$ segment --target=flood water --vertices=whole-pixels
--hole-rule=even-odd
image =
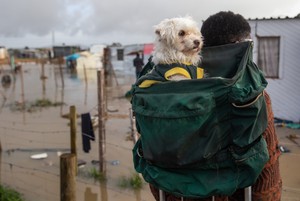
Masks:
[[[135,172],[133,167],[131,150],[134,143],[128,139],[131,133],[129,114],[130,102],[123,96],[135,80],[133,69],[129,69],[127,73],[116,71],[107,88],[107,101],[108,117],[105,125],[106,135],[105,156],[106,180],[102,182],[96,181],[87,174],[94,169],[98,169],[98,164],[92,162],[99,160],[98,137],[98,129],[95,129],[96,140],[91,142],[91,149],[89,153],[84,152],[82,146],[80,114],[84,113],[97,114],[97,69],[87,69],[85,74],[81,69],[75,74],[63,69],[63,80],[57,65],[45,64],[43,71],[41,64],[23,64],[23,73],[19,72],[14,75],[8,71],[3,70],[0,74],[0,80],[5,75],[10,75],[12,82],[8,85],[0,85],[0,141],[2,149],[0,160],[0,181],[2,185],[8,186],[20,192],[27,201],[60,201],[60,153],[70,153],[70,119],[61,117],[69,113],[70,106],[75,106],[78,115],[76,133],[77,158],[86,162],[85,166],[78,169],[78,175],[76,179],[76,201],[139,201],[154,200],[146,183],[141,190],[136,191],[130,188],[120,187],[120,180],[129,177]],[[49,100],[53,103],[58,103],[57,106],[45,107],[35,107],[31,105],[38,100]],[[31,156],[36,154],[47,154],[47,158],[39,159],[32,159]]]

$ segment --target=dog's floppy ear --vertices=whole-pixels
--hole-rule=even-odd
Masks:
[[[167,42],[170,42],[170,40],[174,40],[176,36],[176,33],[174,21],[171,19],[166,19],[159,23],[158,25],[154,26],[155,30],[155,32],[161,41],[162,40],[167,40]]]
[[[160,38],[160,29],[158,28],[155,29],[155,34],[157,34]]]

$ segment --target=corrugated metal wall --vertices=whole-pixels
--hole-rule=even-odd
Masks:
[[[267,79],[269,83],[267,90],[271,97],[274,114],[275,117],[296,122],[300,122],[300,19],[291,18],[289,19],[278,19],[256,20],[249,20],[252,31],[252,38],[254,41],[254,60],[257,64],[257,50],[255,33],[259,36],[280,36],[280,56],[279,79]]]

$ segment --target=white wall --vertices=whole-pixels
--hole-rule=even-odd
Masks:
[[[295,122],[300,122],[300,18],[296,19],[286,19],[251,20],[249,22],[251,26],[252,32],[252,38],[254,41],[254,60],[257,64],[257,42],[255,37],[255,33],[260,36],[280,36],[280,54],[279,79],[267,79],[268,83],[267,91],[271,97],[274,115],[275,117],[280,118],[287,120],[291,120]]]

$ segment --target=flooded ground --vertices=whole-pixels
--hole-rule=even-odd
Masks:
[[[81,69],[77,74],[72,74],[64,69],[62,81],[59,69],[53,65],[47,64],[43,71],[40,64],[23,64],[24,74],[18,72],[14,78],[10,73],[13,82],[8,86],[0,86],[0,141],[2,149],[2,154],[0,158],[0,181],[2,185],[7,185],[23,194],[25,199],[29,201],[55,201],[60,200],[59,154],[69,152],[70,146],[70,133],[69,120],[61,117],[69,112],[70,106],[74,105],[79,115],[83,113],[97,114],[97,69],[87,69],[87,77]],[[107,88],[108,118],[106,122],[106,150],[105,154],[106,182],[100,183],[85,175],[94,168],[99,168],[97,164],[91,162],[99,159],[98,138],[98,129],[95,130],[96,140],[91,145],[91,150],[88,154],[82,151],[81,124],[80,118],[77,119],[77,143],[78,159],[86,162],[85,166],[79,169],[79,173],[76,180],[76,197],[78,201],[154,201],[146,183],[141,190],[135,191],[129,188],[122,188],[119,184],[122,178],[129,177],[135,172],[133,167],[131,150],[134,143],[129,138],[131,133],[129,114],[130,102],[123,96],[135,80],[133,69],[129,69],[127,73],[118,70]],[[293,201],[300,200],[300,175],[298,171],[300,167],[300,146],[285,137],[289,135],[300,136],[299,129],[295,130],[282,127],[277,127],[280,144],[291,151],[283,154],[280,159],[281,173],[283,180],[283,201]],[[53,103],[57,103],[56,107],[41,108],[31,106],[38,100],[49,100]],[[31,155],[45,153],[48,157],[40,160],[31,159]],[[3,70],[0,75],[1,79],[6,74]],[[25,111],[21,110],[23,101],[25,105]],[[295,141],[300,143],[299,138]],[[48,79],[40,79],[44,77]]]
[[[300,172],[299,174],[300,166],[300,129],[292,129],[284,127],[276,127],[277,133],[279,140],[280,145],[283,146],[286,152],[280,156],[280,170],[283,182],[282,201],[300,201]],[[289,140],[288,136],[292,136],[296,139]]]
[[[23,194],[25,199],[29,201],[55,201],[60,200],[59,154],[69,152],[70,146],[70,133],[69,120],[61,116],[69,113],[70,106],[74,105],[79,115],[83,113],[97,114],[97,69],[87,69],[86,81],[83,71],[79,70],[77,75],[64,70],[62,81],[58,68],[51,65],[45,65],[44,74],[47,78],[43,82],[41,65],[31,64],[23,64],[24,74],[17,73],[10,86],[0,87],[0,140],[2,148],[1,165],[1,184],[9,186]],[[129,114],[130,102],[123,96],[135,80],[134,72],[130,72],[126,75],[119,74],[116,70],[116,77],[110,81],[112,85],[107,88],[108,96],[108,118],[106,122],[106,151],[105,155],[106,163],[106,182],[99,183],[92,178],[85,175],[99,165],[91,162],[99,159],[98,138],[98,129],[95,130],[96,140],[91,142],[91,149],[89,153],[82,152],[81,119],[77,118],[77,143],[78,159],[87,162],[84,167],[80,168],[76,183],[77,201],[111,201],[115,200],[132,201],[153,200],[146,184],[142,190],[136,191],[129,188],[122,188],[119,183],[125,177],[130,177],[134,172],[131,153],[133,142],[127,139],[131,133]],[[31,106],[35,101],[44,99],[49,100],[54,103],[59,103],[56,107],[40,108]],[[33,154],[47,153],[47,158],[36,160],[30,158]],[[25,112],[21,110],[22,101],[25,101]],[[8,73],[2,72],[1,77]],[[59,106],[61,102],[65,103]]]

